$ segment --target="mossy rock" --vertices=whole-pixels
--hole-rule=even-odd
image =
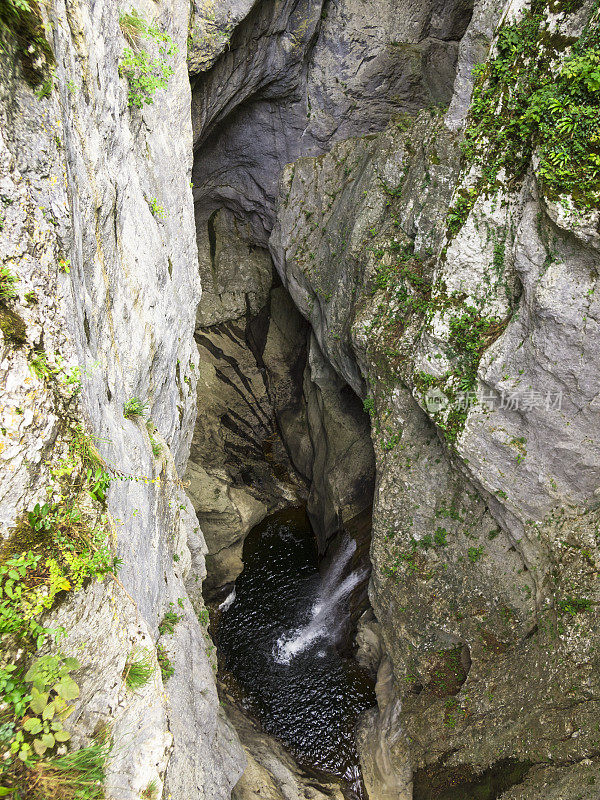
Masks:
[[[12,40],[16,50],[16,54],[21,66],[23,76],[30,86],[35,87],[49,82],[49,69],[54,63],[54,56],[47,38],[39,3],[34,0],[28,0],[28,8],[21,7],[13,0],[0,0],[0,35],[8,41]]]
[[[25,344],[26,340],[26,323],[17,313],[7,308],[0,306],[0,328],[5,338],[17,345]]]

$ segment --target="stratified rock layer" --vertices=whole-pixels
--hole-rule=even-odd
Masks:
[[[3,28],[0,165],[5,212],[0,237],[1,260],[16,276],[18,297],[1,307],[2,436],[0,490],[2,533],[6,538],[22,513],[44,499],[50,471],[66,455],[69,430],[77,423],[92,435],[113,477],[108,497],[112,544],[123,564],[117,580],[107,579],[68,598],[52,618],[68,632],[60,651],[78,657],[82,666],[76,677],[81,693],[69,726],[78,745],[109,724],[114,742],[105,791],[116,800],[135,800],[152,784],[174,797],[226,799],[243,770],[244,755],[220,708],[202,631],[183,584],[193,562],[196,575],[202,577],[205,546],[179,476],[187,460],[195,413],[195,307],[200,294],[190,178],[192,150],[189,84],[184,56],[189,16],[188,2],[139,2],[139,13],[171,37],[178,48],[167,90],[157,90],[153,104],[140,109],[128,105],[126,80],[118,74],[126,42],[119,28],[119,8],[113,2],[59,2],[53,4],[47,29],[55,60],[55,75],[46,92],[35,94],[23,79],[11,36]],[[39,375],[28,365],[43,351],[57,370],[80,367],[81,395],[66,403],[55,392],[51,374]],[[154,655],[159,623],[171,604],[180,601],[182,617],[173,637],[161,637],[176,671],[164,684]],[[136,695],[126,688],[122,674],[131,651],[149,647],[155,671],[152,680]],[[155,424],[161,452],[154,457],[145,423],[124,418],[123,403],[138,396]],[[157,204],[165,209],[163,218],[152,213]]]

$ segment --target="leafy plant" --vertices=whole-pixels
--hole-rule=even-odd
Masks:
[[[474,187],[467,189],[461,189],[456,200],[449,210],[447,216],[447,231],[449,238],[455,237],[464,224],[476,201],[478,192]]]
[[[0,726],[0,741],[11,742],[15,730],[17,721],[23,717],[32,697],[22,679],[22,670],[15,664],[10,664],[0,669],[0,694],[4,708],[2,715],[3,722]]]
[[[28,512],[28,518],[31,528],[37,532],[42,531],[48,531],[52,528],[50,512],[51,508],[47,502],[42,507],[38,502],[32,511]]]
[[[51,366],[48,361],[48,354],[44,351],[34,351],[34,352],[29,359],[29,368],[39,380],[45,380],[51,376],[54,372],[54,367]]]
[[[86,432],[81,424],[78,424],[73,428],[69,448],[70,452],[79,458],[85,467],[95,470],[99,468],[105,469],[106,465],[96,446],[97,438]]]
[[[17,296],[15,285],[18,281],[17,277],[5,266],[0,266],[0,302],[9,300]]]
[[[159,631],[160,635],[168,634],[173,635],[176,624],[184,617],[175,613],[173,603],[170,603],[171,609],[167,612],[165,614],[159,626]]]
[[[58,743],[69,741],[70,735],[63,727],[63,722],[74,709],[66,703],[79,697],[79,688],[69,673],[81,666],[75,658],[66,658],[56,655],[48,655],[35,660],[23,679],[32,684],[28,715],[24,719],[22,729],[11,746],[14,752],[19,748],[19,758],[23,759],[21,754],[23,746],[30,748],[28,741],[19,741],[19,735],[29,734],[33,737],[32,746],[38,756],[44,755],[46,750],[54,748]]]
[[[477,371],[482,354],[485,350],[503,330],[506,325],[505,321],[495,318],[481,317],[475,308],[471,306],[463,306],[460,313],[452,316],[449,323],[450,332],[449,343],[458,362],[457,368],[458,372],[457,377],[463,391],[468,391],[474,389],[477,382]]]
[[[120,75],[126,78],[129,85],[128,102],[131,107],[142,108],[146,104],[153,104],[156,90],[167,87],[169,79],[174,73],[173,68],[167,60],[175,55],[178,49],[169,36],[154,25],[150,25],[135,11],[128,13],[121,13],[119,20],[121,29],[130,46],[124,50],[123,57],[119,65]],[[158,57],[152,57],[140,44],[140,39],[146,39],[158,47]]]
[[[49,596],[45,586],[43,593],[28,585],[28,578],[36,572],[42,557],[30,551],[6,559],[0,566],[0,636],[13,635],[23,642],[32,639],[37,647],[41,646],[49,631],[35,620],[35,616],[43,610]]]
[[[63,725],[71,710],[69,703],[79,695],[79,688],[69,673],[80,666],[77,661],[59,654],[47,655],[31,661],[33,652],[60,632],[43,627],[41,615],[53,606],[60,593],[78,590],[88,581],[117,571],[118,561],[111,552],[106,537],[107,518],[96,507],[103,500],[110,479],[91,437],[78,424],[72,432],[67,456],[50,468],[51,482],[47,489],[48,500],[39,502],[19,519],[9,539],[3,543],[0,561],[0,638],[8,653],[16,654],[16,663],[0,668],[0,783],[13,795],[17,789],[21,798],[48,798],[80,800],[102,796],[101,783],[88,788],[85,776],[95,769],[101,778],[99,754],[107,750],[102,746],[55,758],[50,753],[70,738]],[[67,375],[60,364],[48,368],[52,376],[56,370]]]
[[[96,467],[95,470],[88,468],[86,475],[87,490],[91,497],[102,503],[106,503],[106,493],[111,481],[110,475],[101,467]]]
[[[42,350],[34,350],[29,359],[29,369],[39,380],[53,383],[55,389],[72,398],[81,391],[81,383],[82,369],[77,366],[68,367],[60,355],[52,354]],[[73,436],[78,437],[81,431],[81,426],[77,425],[75,429]]]
[[[514,22],[503,27],[498,37],[496,57],[475,69],[476,80],[470,116],[465,135],[464,151],[469,163],[479,165],[481,175],[475,192],[494,191],[500,184],[510,188],[518,184],[525,176],[535,150],[538,162],[536,171],[544,193],[551,198],[570,194],[573,205],[581,209],[600,207],[600,13],[597,4],[583,33],[573,44],[570,54],[562,58],[557,50],[556,39],[548,29],[548,3],[538,0]]]
[[[161,672],[163,682],[166,682],[174,673],[174,669],[169,659],[163,646],[159,644],[157,647],[157,658]]]
[[[156,197],[152,197],[148,199],[151,210],[154,216],[158,218],[166,218],[166,212],[164,208],[158,201]]]
[[[592,606],[592,601],[585,598],[578,598],[571,596],[569,596],[558,602],[558,607],[561,613],[567,613],[571,616],[575,616],[575,614],[589,610]]]
[[[444,528],[438,527],[434,534],[434,541],[436,545],[441,546],[445,546],[448,544],[447,539],[447,532]]]
[[[382,448],[385,452],[389,452],[393,450],[400,441],[401,439],[401,433],[390,433],[386,439],[382,437],[380,441]]]
[[[130,419],[141,417],[145,415],[148,403],[143,403],[138,397],[134,397],[124,403],[123,412],[125,418]]]
[[[467,553],[469,560],[473,563],[475,563],[481,559],[483,555],[484,551],[483,545],[479,547],[469,547]]]
[[[146,685],[154,673],[154,665],[151,652],[147,649],[143,650],[135,649],[131,653],[126,663],[124,671],[124,678],[128,687],[134,691]]]

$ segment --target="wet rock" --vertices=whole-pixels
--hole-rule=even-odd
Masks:
[[[248,761],[248,767],[232,792],[232,800],[253,800],[258,797],[268,800],[343,800],[343,795],[339,787],[333,783],[329,783],[324,776],[308,772],[299,767],[277,740],[260,731],[257,725],[244,716],[233,704],[229,703],[227,707],[227,713],[234,726],[243,745]]]

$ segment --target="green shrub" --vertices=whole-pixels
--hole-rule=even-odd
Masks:
[[[434,534],[434,540],[437,546],[447,546],[447,530],[441,527],[438,527]]]
[[[184,617],[177,614],[173,609],[173,605],[171,602],[171,609],[164,616],[159,626],[159,632],[161,636],[166,634],[173,635],[176,624]]]
[[[369,416],[373,416],[375,412],[375,407],[374,398],[368,396],[363,403],[363,408],[365,412],[369,414]]]
[[[484,551],[483,545],[479,547],[469,547],[467,552],[469,560],[473,563],[475,563],[481,559],[483,555]]]
[[[134,9],[130,12],[121,12],[119,18],[119,25],[122,33],[130,46],[138,48],[140,40],[145,37],[148,26],[137,10]]]
[[[167,59],[174,56],[178,49],[170,37],[154,25],[150,25],[135,11],[120,14],[119,22],[122,32],[130,46],[124,50],[123,57],[119,65],[120,75],[126,78],[129,85],[128,102],[131,107],[141,108],[146,104],[152,104],[157,90],[166,87],[174,71]],[[158,57],[151,56],[139,43],[144,38],[158,47]]]
[[[13,657],[14,663],[0,667],[0,786],[7,788],[9,794],[29,800],[86,800],[102,796],[103,759],[108,749],[103,744],[57,758],[51,752],[71,738],[64,723],[71,710],[69,702],[79,696],[79,687],[69,674],[80,666],[75,659],[55,653],[35,659],[33,653],[49,640],[55,640],[62,631],[49,629],[42,624],[43,616],[66,592],[76,592],[87,582],[117,572],[119,561],[111,552],[106,538],[107,518],[89,498],[102,504],[110,478],[91,438],[78,424],[71,431],[67,455],[49,468],[51,480],[46,490],[46,501],[41,500],[20,517],[9,538],[0,545],[0,638],[4,652]],[[93,787],[85,782],[90,775],[95,775]]]
[[[18,757],[22,759],[22,747],[32,748],[39,757],[57,745],[70,740],[70,735],[62,725],[73,709],[66,703],[79,697],[79,688],[69,674],[73,670],[81,666],[75,658],[63,658],[57,655],[48,655],[34,661],[24,678],[25,682],[31,683],[31,701],[29,705],[29,712],[15,741],[11,746],[16,752],[17,744],[20,748]],[[24,736],[25,732],[34,737],[30,745],[27,741],[19,741],[19,736]]]
[[[145,415],[148,403],[144,403],[137,397],[133,397],[124,404],[123,411],[125,418],[130,419],[146,416]]]
[[[534,151],[539,155],[539,162],[536,171],[546,196],[570,195],[575,206],[584,209],[600,207],[600,13],[597,3],[585,31],[577,41],[551,33],[548,27],[549,3],[537,0],[515,22],[505,25],[498,36],[496,57],[475,69],[476,82],[465,138],[464,151],[469,163],[480,166],[481,177],[476,191],[494,191],[502,183],[510,189],[523,179],[529,167]],[[570,44],[571,51],[564,59],[561,52]]]
[[[156,431],[156,426],[152,420],[147,420],[146,426],[149,436],[152,452],[155,457],[158,457],[162,451],[162,447],[161,443],[156,440],[153,435]]]
[[[149,204],[152,212],[155,217],[163,219],[166,217],[166,212],[164,208],[155,197],[147,199]]]
[[[466,221],[467,218],[473,208],[478,196],[478,191],[473,187],[468,189],[461,189],[456,200],[449,210],[447,216],[447,231],[449,239],[456,236]]]
[[[558,608],[561,613],[568,613],[571,617],[578,613],[590,610],[592,603],[589,599],[583,598],[577,598],[569,595],[568,597],[558,602]]]

